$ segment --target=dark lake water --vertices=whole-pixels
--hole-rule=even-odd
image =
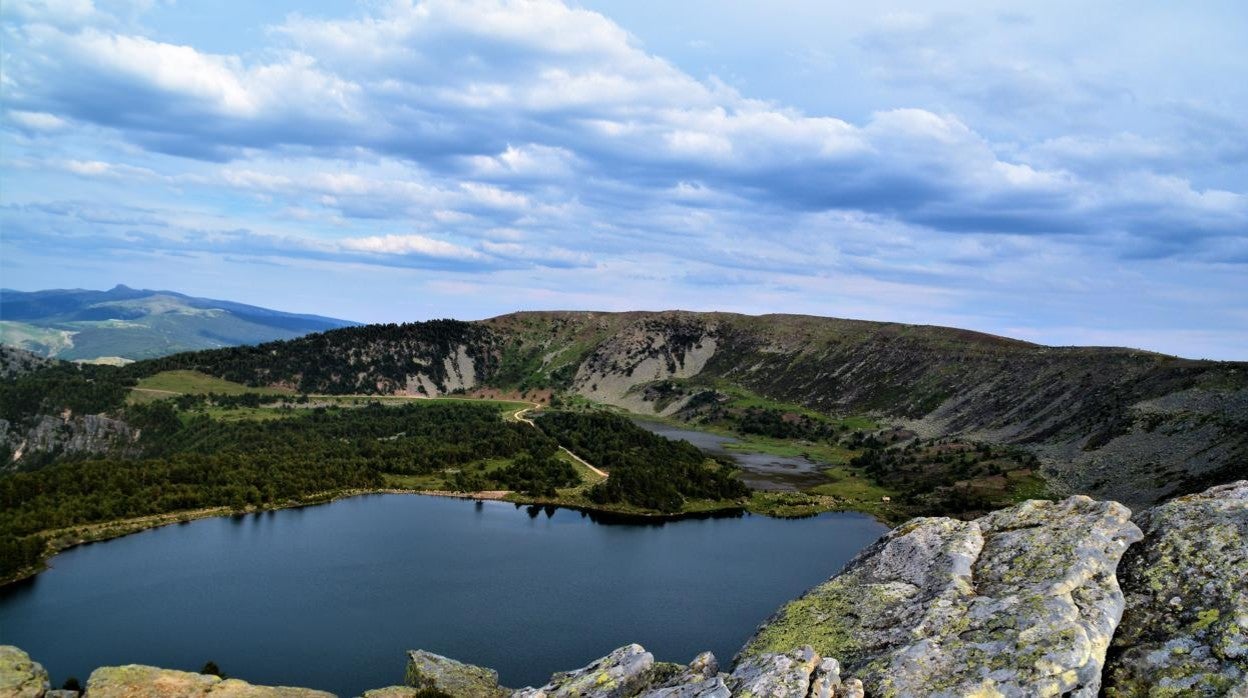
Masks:
[[[658,525],[601,524],[574,510],[515,508],[512,504],[405,495],[372,495],[306,508],[175,525],[70,550],[54,558],[52,568],[29,581],[0,590],[0,643],[20,646],[49,670],[56,686],[71,674],[84,682],[95,666],[137,663],[196,671],[210,659],[231,675],[254,683],[305,686],[352,696],[366,689],[402,683],[406,649],[421,648],[497,669],[505,686],[541,685],[553,671],[574,669],[628,642],[640,642],[659,659],[684,662],[708,648],[726,663],[759,623],[783,603],[828,577],[887,529],[870,518],[854,514],[826,514],[802,520],[777,520],[759,516],[673,521]]]
[[[752,489],[779,491],[792,491],[825,483],[827,479],[820,471],[828,465],[802,457],[779,456],[763,453],[746,452],[726,449],[724,445],[738,443],[738,439],[709,432],[675,426],[661,422],[643,419],[633,419],[634,423],[652,432],[673,440],[685,440],[709,454],[729,457],[741,467],[741,480]]]

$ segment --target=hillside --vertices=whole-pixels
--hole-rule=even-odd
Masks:
[[[119,285],[107,291],[73,289],[26,292],[0,289],[0,342],[47,357],[73,360],[125,362],[180,352],[272,341],[352,325],[346,321],[312,315],[299,315],[226,301],[192,297],[169,291],[140,290]]]
[[[1196,361],[1125,348],[1049,347],[957,329],[786,315],[753,316],[672,311],[652,313],[544,312],[514,314],[477,322],[443,320],[412,324],[351,327],[280,342],[170,356],[131,367],[140,376],[171,369],[191,369],[241,383],[318,393],[431,395],[487,389],[543,399],[553,394],[679,419],[705,421],[738,415],[752,404],[790,422],[803,409],[815,416],[862,416],[926,439],[948,437],[1019,447],[1038,459],[1047,490],[1053,494],[1085,493],[1140,505],[1242,476],[1248,460],[1248,363]]]

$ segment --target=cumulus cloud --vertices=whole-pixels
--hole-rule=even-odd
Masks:
[[[398,186],[353,187],[350,177],[336,185],[322,176],[290,181],[263,172],[227,170],[233,183],[323,189],[326,196],[447,198],[455,191],[472,207],[518,210],[533,206],[536,186],[554,207],[589,196],[577,178],[648,183],[650,199],[657,200],[692,175],[719,191],[767,203],[786,201],[799,210],[857,209],[949,231],[1061,234],[1113,231],[1151,239],[1168,233],[1157,221],[1172,221],[1172,235],[1248,226],[1248,208],[1234,192],[1196,189],[1182,180],[1160,187],[1153,172],[1123,172],[1119,178],[1148,190],[1164,214],[1145,225],[1125,212],[1137,199],[1080,175],[1082,162],[1139,145],[1130,141],[1083,143],[1074,138],[1055,138],[1031,148],[1027,161],[1011,160],[956,116],[915,108],[880,111],[861,125],[747,98],[717,81],[699,81],[641,49],[630,35],[601,15],[551,0],[390,2],[378,13],[347,21],[292,17],[273,32],[289,43],[251,60],[94,28],[72,31],[36,24],[20,27],[22,50],[7,92],[27,120],[47,124],[64,116],[108,126],[144,148],[210,159],[247,159],[255,150],[279,153],[295,148],[329,157],[351,147],[415,165],[429,181],[418,191]],[[917,35],[956,41],[960,20],[901,14],[886,17],[880,30],[863,40],[903,60]],[[349,215],[368,217],[412,210],[356,200],[344,205]],[[910,63],[933,75],[946,70],[917,43]],[[100,99],[103,89],[129,94],[127,101]]]
[[[56,131],[64,128],[67,124],[66,120],[52,114],[44,112],[35,112],[12,110],[8,112],[9,120],[23,128],[35,131]]]
[[[482,257],[478,252],[443,241],[416,234],[407,235],[390,235],[343,239],[339,244],[343,249],[364,252],[393,255],[404,255],[415,254],[424,256],[457,259],[474,259]]]

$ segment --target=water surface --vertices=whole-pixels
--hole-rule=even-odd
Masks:
[[[634,418],[634,423],[652,432],[673,440],[686,440],[711,455],[729,457],[741,467],[741,480],[752,489],[778,491],[793,491],[826,483],[827,479],[820,471],[830,466],[804,457],[781,456],[755,452],[746,452],[726,449],[724,445],[739,443],[736,438],[688,428],[684,428],[652,420]]]
[[[402,683],[405,649],[421,648],[497,669],[506,686],[541,685],[553,671],[576,668],[628,642],[639,642],[662,660],[685,662],[709,648],[726,664],[755,627],[779,606],[827,577],[887,529],[862,514],[830,513],[803,520],[779,520],[758,516],[676,521],[658,525],[601,525],[580,512],[408,495],[372,495],[314,507],[185,523],[69,550],[53,559],[51,569],[26,582],[0,589],[0,643],[21,646],[48,669],[56,686],[71,674],[84,681],[95,666],[138,663],[195,671],[211,659],[230,675],[256,683],[315,687],[351,697],[366,689]]]

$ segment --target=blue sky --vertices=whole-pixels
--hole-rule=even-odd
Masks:
[[[1248,359],[1248,7],[1243,2],[852,3],[802,2],[411,1],[222,3],[196,0],[5,0],[0,65],[0,286],[105,288],[120,283],[368,321],[485,317],[518,309],[682,309],[800,313],[964,327],[1051,344],[1123,344],[1192,357]]]

